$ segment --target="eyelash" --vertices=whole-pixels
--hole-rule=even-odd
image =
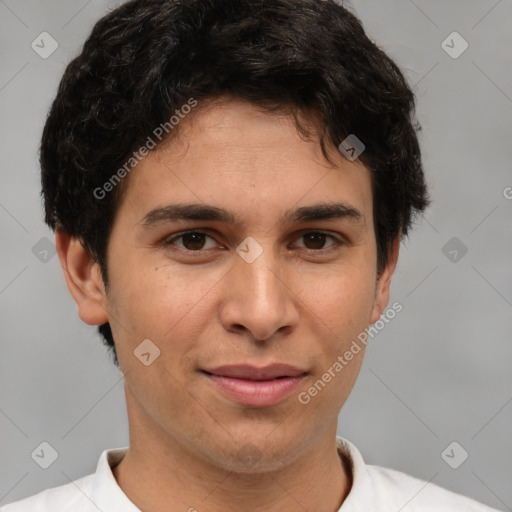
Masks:
[[[311,249],[303,248],[302,250],[309,254],[317,255],[326,253],[349,244],[344,240],[340,239],[329,233],[319,230],[310,230],[302,233],[297,239],[297,240],[309,234],[320,234],[325,235],[329,238],[333,239],[336,243],[329,247],[322,249]],[[189,230],[173,235],[171,239],[170,237],[163,241],[163,246],[168,247],[174,245],[173,242],[188,234],[201,234],[213,239],[213,237],[207,232],[200,230]],[[203,255],[211,250],[190,250],[177,246],[179,248],[173,250],[184,252],[189,255]]]

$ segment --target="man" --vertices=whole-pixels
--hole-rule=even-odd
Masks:
[[[415,215],[429,204],[413,121],[414,97],[398,67],[367,38],[358,19],[332,0],[135,0],[121,6],[97,22],[81,53],[67,68],[45,126],[40,152],[47,224],[55,230],[58,253],[69,289],[84,323],[97,326],[124,374],[130,433],[130,448],[103,452],[95,474],[4,507],[3,511],[241,511],[491,511],[481,503],[389,469],[366,465],[355,446],[336,435],[338,414],[355,382],[364,354],[366,329],[385,315],[401,237],[407,234]]]

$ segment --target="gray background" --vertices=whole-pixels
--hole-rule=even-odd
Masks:
[[[369,35],[402,66],[417,96],[424,162],[434,204],[404,245],[394,283],[392,301],[401,301],[404,310],[371,341],[360,378],[340,417],[339,433],[356,443],[369,463],[392,467],[475,498],[502,510],[512,510],[512,421],[512,265],[512,199],[512,146],[512,1],[492,0],[355,0],[351,7],[361,18]],[[0,215],[2,250],[0,273],[1,332],[0,385],[0,505],[93,472],[102,449],[127,445],[128,434],[121,375],[112,365],[93,328],[81,323],[65,286],[57,257],[48,252],[42,237],[54,238],[42,222],[37,151],[45,117],[66,63],[76,54],[95,21],[118,1],[0,0],[0,46],[1,164]],[[43,441],[48,441],[60,454],[56,462],[46,471],[37,466],[29,454]],[[43,59],[31,49],[31,42],[43,31],[50,32],[60,46],[49,58]],[[469,452],[469,458],[457,469],[450,468],[440,455],[453,440]],[[461,56],[453,60],[440,45],[455,30],[470,44]],[[442,250],[451,237],[458,237],[457,262],[451,245]],[[462,258],[461,243],[469,249]],[[461,457],[457,447],[452,458]]]

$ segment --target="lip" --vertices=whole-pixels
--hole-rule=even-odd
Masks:
[[[241,405],[253,407],[270,407],[286,400],[299,386],[308,372],[286,364],[273,364],[263,367],[257,367],[249,365],[228,365],[202,371],[209,380],[228,397]]]
[[[306,371],[287,364],[277,363],[272,364],[261,367],[257,367],[249,364],[235,365],[226,365],[204,370],[206,372],[218,376],[257,381],[275,379],[279,377],[296,377],[305,374]]]

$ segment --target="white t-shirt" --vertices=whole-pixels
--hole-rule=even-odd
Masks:
[[[471,499],[444,489],[438,486],[394,470],[366,464],[357,448],[347,440],[337,436],[338,451],[345,456],[351,467],[353,482],[350,492],[338,512],[496,512],[498,511]],[[99,460],[95,473],[62,486],[49,489],[27,498],[2,507],[0,512],[99,512],[140,512],[119,487],[113,475],[111,468],[118,464],[125,455],[127,448],[104,450]]]

